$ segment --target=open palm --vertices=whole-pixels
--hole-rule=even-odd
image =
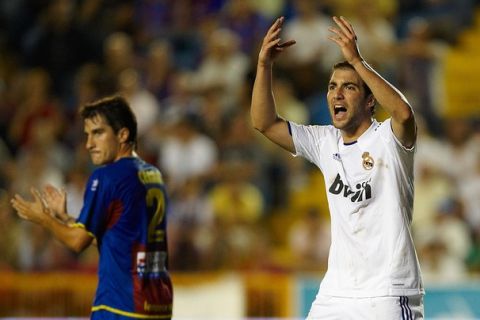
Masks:
[[[41,223],[45,218],[45,216],[50,214],[48,209],[46,207],[41,198],[41,196],[37,189],[31,187],[31,193],[33,197],[33,201],[28,201],[19,195],[15,195],[11,202],[12,206],[16,211],[19,216],[23,219],[37,223]]]

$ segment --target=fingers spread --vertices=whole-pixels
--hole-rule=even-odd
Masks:
[[[267,37],[271,37],[272,34],[277,31],[280,30],[284,20],[283,16],[276,19],[276,20],[269,29],[267,33]]]
[[[354,35],[355,33],[353,27],[349,21],[347,20],[342,16],[340,16],[340,18],[343,22],[345,27],[350,31],[350,33]]]
[[[11,204],[12,206],[16,211],[19,216],[24,219],[27,219],[27,215],[26,217],[25,212],[27,212],[28,208],[25,201],[18,195],[14,195],[16,196],[12,199],[11,200]]]
[[[340,36],[342,36],[350,40],[356,39],[356,37],[353,28],[349,22],[343,17],[337,18],[339,17],[334,16],[333,19],[336,24],[340,29],[341,30],[336,29],[337,31],[336,33]],[[335,29],[336,28],[329,28],[331,29]],[[333,30],[329,30],[332,31],[333,33]]]
[[[31,186],[30,191],[36,202],[37,201],[41,201],[42,196],[38,190],[36,188],[32,187]]]
[[[295,40],[290,40],[288,41],[287,41],[283,43],[279,43],[277,47],[280,48],[286,48],[291,46],[297,43],[296,42]]]

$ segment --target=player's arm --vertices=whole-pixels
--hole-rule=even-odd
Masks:
[[[409,103],[403,94],[379,74],[361,57],[357,44],[357,37],[351,24],[344,17],[332,17],[338,28],[331,27],[330,30],[334,35],[328,38],[339,45],[346,60],[352,65],[363,80],[369,87],[378,103],[390,114],[393,132],[400,142],[406,147],[413,147],[416,137],[416,126],[413,111]]]
[[[251,107],[251,116],[253,127],[258,130],[269,139],[292,153],[295,152],[293,141],[289,131],[287,122],[277,114],[272,87],[272,70],[273,62],[278,54],[295,43],[293,40],[281,43],[279,36],[284,19],[280,17],[272,24],[264,38],[258,59],[256,77],[253,88]]]
[[[28,201],[19,195],[15,195],[11,202],[13,207],[21,218],[40,225],[51,232],[55,238],[56,238],[72,250],[76,252],[81,252],[92,242],[93,238],[87,231],[72,224],[65,224],[53,216],[42,200],[40,194],[37,189],[32,188],[31,191],[34,201]]]

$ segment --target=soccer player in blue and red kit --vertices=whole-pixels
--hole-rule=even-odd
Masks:
[[[76,222],[66,213],[66,193],[50,185],[45,187],[42,193],[32,187],[33,201],[28,201],[16,194],[11,202],[20,217],[38,224],[49,230],[57,239],[76,252],[81,252],[93,242],[97,243],[99,254],[98,285],[91,315],[91,319],[171,319],[173,296],[172,284],[167,269],[168,258],[167,251],[166,222],[167,196],[160,171],[136,156],[135,152],[137,129],[136,119],[125,99],[114,95],[86,105],[79,111],[84,121],[84,129],[86,136],[86,147],[94,164],[99,166],[90,177],[85,191],[83,208]]]

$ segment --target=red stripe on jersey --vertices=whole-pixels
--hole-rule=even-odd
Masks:
[[[123,203],[119,200],[114,200],[109,206],[107,210],[107,229],[109,229],[113,227],[118,221],[123,211]]]

